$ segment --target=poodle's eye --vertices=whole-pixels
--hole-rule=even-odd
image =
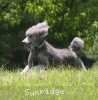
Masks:
[[[30,35],[29,38],[32,38],[32,35]]]

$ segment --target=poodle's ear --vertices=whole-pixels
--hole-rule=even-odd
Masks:
[[[46,37],[48,33],[48,28],[50,27],[46,27],[46,28],[39,29],[38,33],[40,36],[42,38]]]

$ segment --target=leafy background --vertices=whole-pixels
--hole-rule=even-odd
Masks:
[[[21,43],[21,42],[25,36],[25,32],[29,27],[34,25],[45,20],[47,20],[49,24],[50,27],[48,36],[47,36],[46,40],[54,46],[60,48],[67,48],[74,37],[79,37],[83,39],[85,43],[85,47],[83,51],[80,53],[80,57],[81,57],[85,64],[85,65],[90,67],[97,61],[98,57],[98,0],[18,0],[0,0],[0,65],[8,68],[12,69],[20,67],[22,68],[27,62],[27,58],[28,54],[27,49],[26,51]]]

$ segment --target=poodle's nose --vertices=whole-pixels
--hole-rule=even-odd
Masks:
[[[29,43],[29,39],[27,37],[21,42],[24,44],[28,44]]]
[[[26,44],[23,40],[22,43],[23,45]]]

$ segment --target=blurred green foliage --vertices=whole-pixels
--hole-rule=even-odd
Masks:
[[[47,40],[55,46],[58,47],[65,48],[63,47],[68,47],[73,38],[78,36],[79,37],[83,39],[85,43],[85,47],[84,49],[87,55],[98,55],[98,0],[18,0],[0,0],[0,56],[0,64],[4,64],[7,62],[11,64],[13,63],[18,64],[21,62],[21,64],[23,64],[25,59],[28,59],[26,58],[25,57],[26,53],[23,53],[24,48],[23,47],[21,44],[21,42],[25,35],[25,31],[31,26],[43,21],[46,20],[48,21],[50,27],[49,31],[49,35],[47,36]]]

